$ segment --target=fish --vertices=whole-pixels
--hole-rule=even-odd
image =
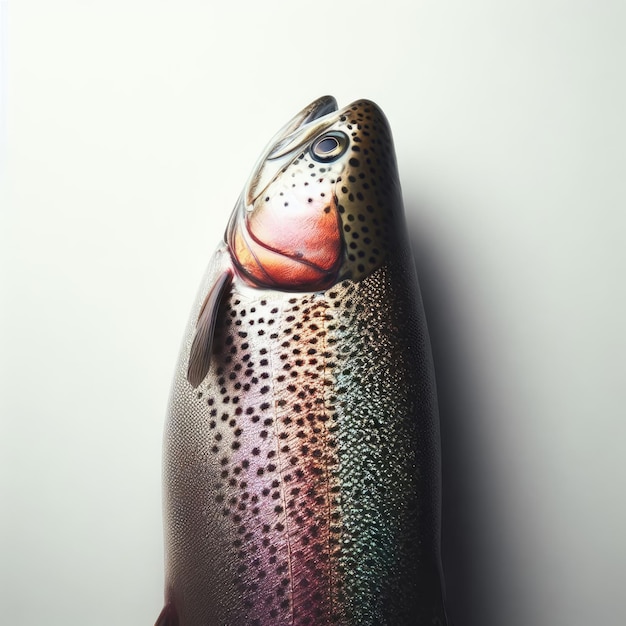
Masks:
[[[436,386],[428,332],[407,230],[391,129],[383,111],[366,98],[339,109],[334,97],[324,96],[309,104],[280,129],[262,153],[233,209],[224,238],[211,257],[187,326],[172,387],[164,437],[165,604],[156,626],[280,626],[447,625],[440,548],[440,451]]]

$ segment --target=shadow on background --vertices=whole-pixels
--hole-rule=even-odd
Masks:
[[[455,295],[453,285],[460,283],[461,267],[457,276],[444,257],[446,250],[437,249],[437,241],[427,241],[417,228],[410,227],[410,236],[432,345],[439,400],[442,447],[443,508],[442,535],[442,553],[446,584],[448,617],[452,626],[501,626],[502,598],[494,597],[494,590],[505,588],[514,581],[501,580],[494,584],[494,572],[506,571],[506,555],[495,554],[490,539],[497,506],[490,492],[490,481],[485,470],[488,466],[489,448],[483,428],[485,421],[481,417],[485,400],[486,383],[476,356],[471,354],[470,331],[464,317],[462,296]],[[407,216],[416,215],[418,203],[407,202]]]

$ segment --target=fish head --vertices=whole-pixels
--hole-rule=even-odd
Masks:
[[[401,194],[390,127],[381,109],[371,101],[359,100],[338,111],[335,99],[327,96],[315,101],[301,111],[277,133],[261,156],[235,207],[225,237],[236,269],[247,282],[257,287],[293,291],[321,291],[344,279],[361,280],[383,264],[395,245],[402,213]]]

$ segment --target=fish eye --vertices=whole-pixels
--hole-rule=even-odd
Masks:
[[[346,150],[349,143],[349,139],[344,133],[337,131],[331,131],[318,138],[312,145],[310,151],[312,157],[316,160],[324,163],[334,161],[342,155]]]

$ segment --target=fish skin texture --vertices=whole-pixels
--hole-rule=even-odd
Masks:
[[[238,258],[229,246],[245,229],[246,214],[236,207],[227,235],[209,263],[187,326],[172,389],[164,440],[164,504],[166,559],[166,606],[156,626],[446,625],[440,557],[440,469],[437,400],[428,333],[414,267],[406,237],[399,185],[388,124],[374,103],[360,101],[335,113],[325,113],[330,123],[317,134],[308,125],[323,123],[326,118],[308,120],[307,146],[296,146],[292,160],[269,182],[253,205],[255,224],[262,224],[265,197],[280,197],[282,179],[294,173],[288,180],[307,180],[311,168],[323,180],[332,180],[330,208],[336,210],[343,237],[340,260],[323,280],[331,285],[316,289],[304,284],[292,290],[265,274],[262,261],[255,265],[243,250]],[[360,150],[358,167],[348,163],[355,153],[349,151],[335,162],[309,168],[305,150],[330,128],[342,130]],[[214,327],[206,344],[207,374],[188,380],[189,357],[209,300],[215,308],[209,317]],[[372,158],[386,157],[373,178],[380,193],[365,195],[374,187],[363,157],[364,148]],[[216,285],[224,285],[225,272],[230,276],[220,298],[208,297]],[[356,143],[347,125],[358,131],[371,131]]]

